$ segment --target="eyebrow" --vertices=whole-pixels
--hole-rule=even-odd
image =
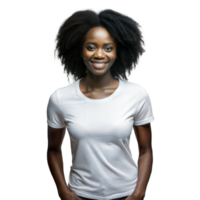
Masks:
[[[88,42],[85,44],[89,44],[87,43],[92,44],[97,44],[94,42]],[[109,45],[110,44],[115,45],[112,43],[104,43],[104,45]]]

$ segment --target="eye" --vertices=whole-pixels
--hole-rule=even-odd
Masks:
[[[108,51],[112,51],[113,49],[113,47],[106,47],[107,52]]]
[[[89,47],[85,47],[89,50],[91,50],[95,48],[91,46],[87,46]],[[111,47],[107,47],[105,48],[108,52],[110,50],[108,49],[113,50],[113,48]]]
[[[94,50],[94,47],[90,46],[85,47],[88,49],[86,50]]]

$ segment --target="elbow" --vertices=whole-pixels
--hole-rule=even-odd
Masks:
[[[151,147],[147,148],[140,148],[139,151],[139,156],[147,155],[152,156],[153,156],[153,152]]]

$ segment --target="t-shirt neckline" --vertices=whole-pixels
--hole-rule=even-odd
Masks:
[[[121,84],[121,80],[120,78],[116,78],[119,80],[119,84],[116,90],[109,96],[105,98],[101,99],[92,99],[85,96],[80,90],[79,84],[81,79],[83,78],[79,79],[76,81],[76,90],[79,96],[83,99],[89,102],[103,102],[109,100],[115,96],[119,91],[121,87],[122,83]]]

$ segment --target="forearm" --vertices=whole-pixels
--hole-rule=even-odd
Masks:
[[[56,151],[48,149],[47,152],[47,159],[49,168],[54,180],[58,190],[58,192],[64,190],[66,190],[66,192],[70,192],[70,191],[67,186],[64,175],[63,169],[63,165],[62,154],[61,149],[60,151]]]
[[[136,194],[140,194],[143,198],[145,195],[145,193],[147,185],[148,182],[151,174],[153,161],[153,155],[152,150],[149,150],[140,155],[138,161],[138,170],[139,172],[137,185],[133,193],[133,195]]]

